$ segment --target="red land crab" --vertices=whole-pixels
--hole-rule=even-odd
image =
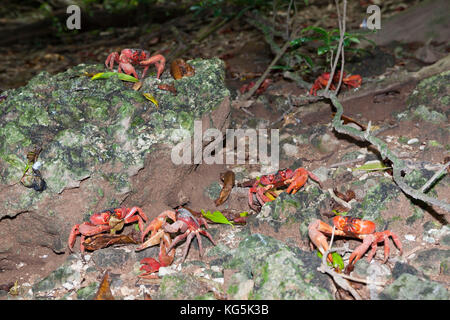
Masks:
[[[349,263],[345,269],[347,274],[353,270],[354,265],[368,249],[371,245],[372,248],[368,256],[368,261],[371,261],[376,252],[378,242],[384,241],[384,258],[383,263],[386,263],[390,250],[388,241],[390,236],[402,255],[402,245],[399,239],[395,234],[388,230],[380,232],[375,232],[376,226],[373,222],[348,216],[335,216],[333,219],[333,223],[336,228],[334,234],[337,236],[346,236],[356,238],[363,240],[363,243],[358,246],[352,253],[349,259]],[[308,230],[309,237],[313,243],[323,255],[328,249],[328,243],[325,235],[332,236],[333,227],[319,220],[315,220],[309,225]],[[331,254],[327,258],[331,263]]]
[[[167,266],[171,264],[174,258],[175,253],[175,249],[167,250],[167,249],[171,244],[171,240],[170,235],[161,228],[166,222],[167,217],[176,222],[176,213],[170,210],[166,210],[160,214],[146,227],[141,236],[141,241],[143,241],[146,235],[151,231],[150,237],[134,250],[139,251],[151,246],[158,244],[160,244],[159,263],[156,259],[148,257],[141,260],[141,264],[143,264],[140,270],[146,271],[139,277],[148,278],[153,278],[152,273],[157,272],[161,266]]]
[[[170,233],[175,233],[179,231],[182,233],[173,239],[172,244],[166,249],[169,251],[177,244],[182,240],[186,238],[186,244],[183,253],[182,263],[184,261],[187,255],[190,244],[194,236],[196,236],[198,241],[199,249],[200,256],[203,256],[203,252],[202,243],[200,235],[201,234],[209,238],[210,241],[215,245],[216,245],[210,234],[205,230],[201,229],[201,225],[204,225],[206,229],[208,226],[206,220],[202,217],[194,217],[186,208],[180,208],[176,210],[177,212],[177,221],[171,225],[167,224],[163,225],[164,230]]]
[[[326,87],[330,77],[330,73],[324,73],[318,77],[315,81],[313,85],[310,90],[310,95],[317,96],[317,91]],[[356,88],[360,86],[362,82],[362,77],[359,75],[352,75],[348,77],[344,71],[342,82],[345,86]],[[337,71],[333,78],[333,80],[330,86],[331,91],[336,89],[335,84],[339,84],[340,72],[341,71]]]
[[[265,79],[257,90],[255,91],[256,95],[259,95],[266,91],[266,90],[272,82],[272,80],[270,79]],[[243,94],[253,88],[256,83],[252,81],[252,82],[242,85],[240,89],[239,90],[241,94]]]
[[[119,74],[123,71],[129,75],[133,75],[136,79],[140,79],[139,78],[133,66],[138,64],[145,67],[144,68],[141,79],[143,79],[147,71],[151,64],[155,64],[157,72],[157,78],[159,79],[164,70],[166,59],[160,54],[150,56],[149,52],[145,50],[139,49],[123,49],[120,54],[116,52],[112,52],[107,58],[105,62],[106,67],[108,67],[113,70],[114,61],[119,64],[118,69]]]
[[[68,243],[70,251],[72,251],[77,235],[81,234],[81,241],[80,248],[81,252],[84,252],[84,248],[83,243],[86,236],[92,236],[104,232],[109,231],[113,234],[117,231],[121,230],[125,224],[133,223],[137,221],[141,232],[144,228],[144,221],[147,222],[147,217],[140,207],[133,207],[131,208],[119,208],[109,209],[92,215],[89,222],[84,222],[80,224],[76,224],[72,229],[69,236]]]
[[[288,186],[286,192],[294,194],[306,183],[308,177],[320,184],[319,178],[309,171],[303,168],[298,168],[294,171],[288,168],[289,169],[283,169],[274,174],[264,175],[258,180],[254,184],[249,190],[248,195],[249,206],[256,211],[259,211],[253,202],[253,195],[255,195],[260,205],[264,205],[264,203],[272,201],[272,200],[264,194],[268,192],[275,197],[277,196],[271,190],[285,186]]]
[[[160,267],[165,267],[170,265],[173,261],[175,254],[175,249],[167,250],[168,247],[170,247],[172,241],[170,235],[164,231],[160,239],[160,244],[159,261],[151,257],[143,258],[140,262],[142,265],[140,269],[145,272],[141,274],[140,273],[139,277],[149,279],[156,278],[158,277],[152,273],[158,272]]]

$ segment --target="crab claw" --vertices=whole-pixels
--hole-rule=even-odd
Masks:
[[[153,220],[151,222],[145,229],[141,236],[141,241],[143,242],[146,235],[151,231],[151,237],[155,236],[156,232],[161,229],[162,225],[166,222],[167,217],[171,219],[172,221],[176,221],[176,214],[175,212],[170,210],[166,210],[160,214]]]
[[[113,53],[109,54],[105,62],[105,66],[111,70],[113,69],[114,62],[120,63],[119,62],[119,54],[116,52],[111,52]]]
[[[152,236],[134,250],[136,251],[140,251],[144,249],[160,243],[161,239],[162,238],[164,234],[164,230],[161,229],[158,231]]]
[[[161,266],[161,265],[156,259],[152,258],[145,258],[140,261],[140,264],[144,265],[139,269],[145,271],[145,274],[149,274],[154,272],[158,272],[158,271]]]
[[[72,251],[73,253],[73,249],[76,239],[77,235],[80,234],[79,229],[79,223],[72,228],[72,229],[69,236],[68,243],[68,247],[71,253]]]
[[[328,242],[326,236],[321,232],[326,232],[331,233],[332,231],[331,227],[327,224],[319,220],[314,220],[308,227],[308,234],[311,241],[318,249],[322,254],[322,255],[329,249]],[[329,262],[332,262],[332,256],[330,253],[327,258]]]
[[[175,249],[173,248],[170,250],[168,250],[169,245],[170,247],[171,242],[171,238],[169,234],[165,232],[160,243],[160,247],[159,258],[161,266],[166,267],[164,266],[169,266],[173,262],[175,254]]]
[[[353,75],[349,77],[343,79],[343,82],[348,86],[356,88],[360,87],[362,83],[362,77],[359,75]]]
[[[321,187],[321,184],[319,178],[312,173],[303,168],[299,168],[294,171],[294,176],[290,179],[286,180],[286,182],[290,184],[286,192],[289,193],[295,194],[306,182],[308,178],[308,177],[312,179],[318,183]]]
[[[164,70],[166,60],[165,57],[160,54],[156,54],[158,55],[153,56],[146,60],[140,62],[140,65],[147,66],[152,65],[150,64],[155,64],[155,65],[157,72],[157,78],[159,79]],[[146,75],[144,74],[143,74],[142,78]]]

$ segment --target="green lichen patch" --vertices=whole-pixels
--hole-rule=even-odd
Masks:
[[[395,281],[382,291],[379,297],[383,299],[406,300],[447,300],[449,296],[448,291],[442,284],[421,278],[415,275],[405,273],[398,277]]]
[[[224,264],[224,268],[239,270],[231,278],[227,293],[236,298],[242,298],[243,293],[248,299],[295,299],[299,300],[318,299],[332,299],[329,280],[325,275],[315,272],[321,261],[312,253],[307,253],[295,248],[290,247],[271,237],[260,234],[252,234],[241,241],[231,260]]]
[[[174,81],[179,93],[175,96],[170,92],[156,89],[155,81],[160,81],[152,77],[147,77],[145,83],[152,83],[151,91],[159,101],[159,108],[143,97],[143,90],[138,92],[132,89],[132,84],[119,80],[116,76],[106,79],[91,80],[85,73],[92,74],[105,71],[104,65],[79,65],[54,76],[44,72],[31,79],[25,87],[6,91],[7,97],[0,105],[0,183],[10,185],[18,183],[27,164],[26,155],[34,146],[43,147],[38,159],[42,164],[41,173],[47,184],[46,194],[60,193],[66,189],[79,186],[80,181],[88,178],[109,176],[117,195],[130,191],[130,177],[143,167],[145,156],[152,151],[153,145],[160,143],[173,144],[171,137],[174,130],[181,128],[192,129],[194,121],[217,108],[229,93],[224,84],[224,63],[219,59],[191,61],[196,70],[196,75],[175,81],[170,78],[169,71],[164,73],[165,80]],[[118,170],[122,171],[122,175],[113,175]]]
[[[382,216],[381,217],[381,212],[386,209],[387,204],[391,201],[397,198],[400,192],[399,188],[395,184],[394,182],[388,179],[382,178],[373,185],[374,186],[369,187],[362,201],[355,203],[350,212],[352,216],[364,219],[374,221],[379,223],[377,224],[382,224],[384,220]],[[369,182],[374,182],[371,180],[367,180],[366,182],[369,186]]]
[[[329,194],[313,184],[300,190],[294,195],[283,192],[273,201],[266,203],[257,217],[257,219],[269,222],[273,227],[277,229],[283,224],[295,223],[300,222],[300,233],[306,240],[307,234],[307,228],[310,222],[316,219],[320,218],[320,208],[324,207],[326,203],[330,198]]]
[[[435,123],[440,123],[448,121],[449,111],[450,89],[448,85],[450,78],[450,71],[446,71],[439,74],[420,81],[413,92],[407,100],[409,112],[408,118],[412,118]]]

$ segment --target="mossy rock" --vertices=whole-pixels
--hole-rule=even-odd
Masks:
[[[412,118],[435,123],[439,123],[448,122],[448,117],[450,113],[450,89],[448,85],[450,78],[450,69],[441,73],[425,79],[419,82],[413,92],[409,97],[407,101],[409,110],[410,110],[408,118]]]
[[[448,291],[442,284],[421,278],[415,275],[404,273],[391,284],[382,291],[380,295],[380,299],[407,300],[446,300],[449,298]]]
[[[271,237],[260,234],[252,234],[241,241],[238,248],[233,252],[233,258],[224,264],[224,268],[237,270],[237,273],[233,274],[226,292],[233,298],[241,298],[244,290],[247,299],[277,299],[312,300],[333,299],[329,277],[315,271],[320,264],[320,259],[313,253],[304,252],[295,247],[291,247]]]

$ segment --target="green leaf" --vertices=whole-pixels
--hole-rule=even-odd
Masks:
[[[363,164],[363,165],[356,168],[353,168],[352,171],[361,170],[366,171],[370,171],[385,170],[390,168],[380,161],[373,161],[375,162],[371,162]]]
[[[348,214],[348,210],[347,212],[338,212],[337,210],[333,209],[332,212],[336,215],[345,216]]]
[[[155,104],[156,108],[158,108],[159,104],[157,100],[149,93],[143,93],[143,95],[146,99],[150,101],[154,104]]]
[[[118,78],[123,81],[136,82],[140,81],[134,77],[133,76],[122,73],[112,72],[106,72],[104,73],[98,73],[93,76],[92,76],[91,80],[103,79],[107,79],[115,75],[117,75]]]
[[[313,68],[314,66],[313,60],[307,55],[300,53],[296,53],[295,55],[305,60],[307,64],[308,64],[310,68]]]
[[[320,27],[312,26],[311,26],[304,28],[301,32],[309,31],[311,30],[322,35],[321,39],[328,39],[329,35],[329,33],[324,29]]]
[[[248,216],[248,212],[247,211],[243,211],[245,212],[241,212],[240,215],[239,213],[240,217],[244,217]]]
[[[228,224],[234,226],[220,211],[215,211],[212,213],[208,210],[206,213],[202,208],[201,212],[203,216],[212,221],[218,223],[224,224]]]
[[[337,252],[333,252],[331,253],[333,262],[332,266],[329,262],[327,262],[329,266],[331,266],[335,268],[339,268],[339,270],[343,270],[344,268],[344,263],[342,258]],[[322,253],[318,250],[317,251],[317,255],[320,259],[321,258],[323,257]]]
[[[320,40],[320,38],[316,37],[301,37],[296,39],[295,39],[290,42],[290,45],[294,47],[305,43],[308,42],[316,40]]]
[[[290,70],[293,68],[289,66],[275,65],[276,66],[272,66],[271,69],[274,70]]]
[[[317,48],[317,53],[318,55],[322,55],[326,53],[330,50],[330,47],[328,46],[321,46]]]

